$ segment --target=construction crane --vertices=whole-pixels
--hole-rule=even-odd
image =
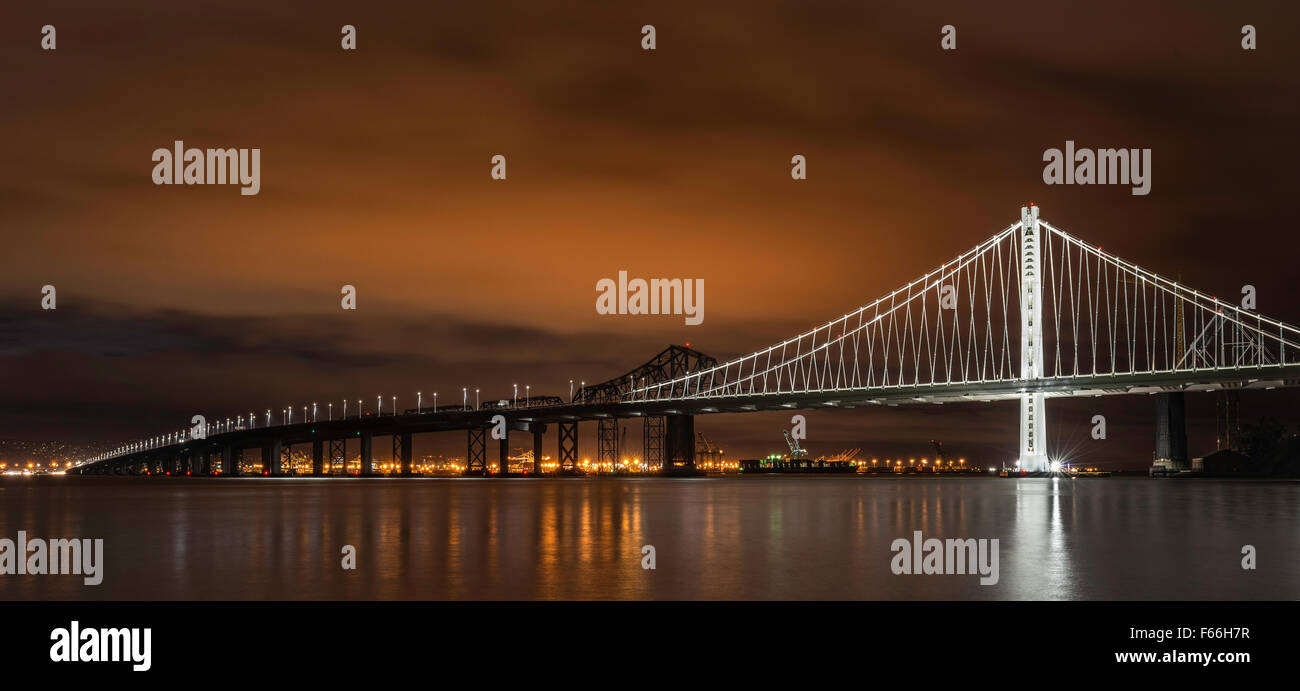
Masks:
[[[798,440],[792,439],[788,430],[783,430],[783,434],[790,449],[790,456],[791,460],[806,460],[809,453],[798,444]]]

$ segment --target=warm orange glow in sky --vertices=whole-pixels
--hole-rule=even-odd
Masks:
[[[1019,207],[1033,198],[1048,220],[1139,264],[1224,295],[1253,282],[1272,316],[1300,322],[1289,263],[1300,248],[1296,234],[1275,225],[1294,189],[1297,41],[1274,34],[1252,55],[1237,48],[1231,7],[1200,7],[1174,16],[1121,2],[1054,10],[1032,2],[938,12],[906,2],[893,7],[743,2],[724,9],[689,3],[569,3],[561,9],[497,1],[456,6],[152,2],[11,7],[0,29],[1,109],[0,282],[10,334],[0,346],[0,372],[19,392],[2,437],[31,427],[51,436],[84,426],[122,436],[155,428],[202,393],[217,415],[280,400],[444,387],[449,393],[470,382],[499,393],[524,378],[540,392],[566,393],[569,377],[597,381],[631,368],[668,344],[687,341],[718,358],[754,350],[884,294],[1016,221]],[[1156,154],[1153,193],[1139,198],[1122,187],[1045,187],[1041,152],[1069,139],[1095,146],[1151,147]],[[708,285],[704,325],[688,328],[679,317],[606,317],[594,313],[595,283],[621,270],[640,276],[702,277]],[[242,197],[235,186],[154,186],[150,153],[177,140],[193,147],[261,147],[261,193]],[[59,323],[36,310],[45,283],[59,287]],[[120,416],[106,422],[67,400],[120,404]],[[830,423],[850,442],[881,420]],[[959,26],[959,50],[939,51],[939,26]],[[58,26],[58,51],[38,51],[39,26]],[[338,291],[355,284],[360,310],[341,314]],[[358,27],[358,51],[339,50],[339,26]],[[658,50],[640,50],[640,26],[657,25]],[[808,181],[790,180],[793,154],[808,157]],[[494,154],[508,157],[508,180],[489,179]],[[760,431],[735,434],[736,443],[773,436],[767,422]],[[1298,26],[1292,6],[1273,25]]]

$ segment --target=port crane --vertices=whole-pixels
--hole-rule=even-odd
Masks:
[[[707,470],[722,470],[724,465],[723,463],[724,451],[714,443],[701,432],[697,433],[698,441],[696,445],[696,459],[697,465]]]
[[[835,455],[830,457],[826,460],[833,462],[853,463],[857,461],[861,450],[860,448],[853,448],[849,449],[846,449]]]
[[[932,438],[931,442],[935,449],[937,454],[937,461],[936,468],[941,468],[946,467],[951,470],[957,470],[966,471],[965,458],[959,458],[955,467],[943,451],[942,442]]]
[[[935,439],[930,439],[931,443],[934,447],[936,451],[938,460],[938,467],[941,467],[947,463],[947,459],[943,451],[942,444],[941,442]]]
[[[717,447],[700,431],[697,435],[699,440],[699,444],[697,447],[697,453],[701,453],[711,455],[717,453],[718,451]]]
[[[790,435],[789,431],[783,429],[783,434],[790,449],[790,456],[791,460],[806,460],[808,457],[808,452],[799,445],[798,440],[793,439]]]

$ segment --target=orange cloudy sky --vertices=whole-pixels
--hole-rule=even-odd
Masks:
[[[15,2],[0,9],[0,310],[0,371],[6,390],[0,437],[122,439],[175,424],[197,404],[217,416],[295,402],[478,386],[499,395],[528,380],[535,391],[566,393],[568,378],[599,380],[618,375],[674,341],[723,357],[753,350],[867,302],[1016,221],[1020,204],[1034,199],[1053,223],[1153,270],[1222,296],[1255,284],[1262,313],[1300,323],[1292,266],[1300,246],[1288,209],[1295,183],[1299,12],[1293,3],[533,2]],[[704,278],[705,324],[688,328],[679,317],[607,317],[594,312],[595,283],[621,270],[633,276]],[[1152,194],[1133,197],[1126,186],[1045,186],[1042,153],[1070,139],[1082,146],[1152,148]],[[199,148],[261,148],[261,194],[241,197],[236,186],[154,186],[151,153],[178,140]],[[827,418],[828,445],[903,447],[944,419],[932,411]],[[1014,414],[972,408],[941,424],[966,428],[970,446],[994,456],[1012,447]],[[745,454],[767,451],[781,420],[721,420],[704,427]],[[1134,450],[1149,447],[1147,402],[1106,402],[1132,423]],[[358,312],[337,308],[342,284],[358,287]],[[39,310],[40,286],[58,288],[59,310]],[[1240,50],[1240,26],[1257,26],[1259,50]],[[957,26],[957,51],[939,50],[940,26]],[[357,26],[358,51],[339,49],[343,24]],[[57,51],[39,50],[43,24],[57,26]],[[789,177],[794,153],[808,157],[808,180]],[[507,156],[508,180],[489,179],[494,154]],[[657,51],[640,50],[643,24],[657,27]]]

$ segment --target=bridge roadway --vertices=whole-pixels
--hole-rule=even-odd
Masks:
[[[427,411],[241,429],[118,456],[75,467],[71,474],[136,474],[145,470],[206,475],[211,474],[210,453],[220,453],[227,464],[233,453],[260,447],[264,464],[273,466],[267,475],[281,474],[273,460],[291,445],[313,444],[314,474],[323,474],[323,456],[326,443],[360,438],[362,458],[373,459],[373,437],[394,437],[394,455],[399,455],[403,474],[411,473],[411,434],[468,431],[467,474],[504,475],[510,431],[532,434],[535,459],[542,458],[541,439],[549,424],[560,428],[558,457],[564,470],[575,470],[577,455],[576,425],[580,422],[663,416],[666,421],[664,467],[692,471],[694,460],[693,416],[705,414],[860,407],[886,405],[963,403],[1020,400],[1025,393],[1041,392],[1052,398],[1196,391],[1267,389],[1300,385],[1300,363],[1243,369],[1047,378],[1032,380],[866,388],[862,389],[713,396],[477,409],[441,408],[437,412]],[[486,464],[486,435],[499,414],[504,421],[508,436],[499,440],[501,450],[495,473]],[[542,474],[536,459],[533,474]]]

